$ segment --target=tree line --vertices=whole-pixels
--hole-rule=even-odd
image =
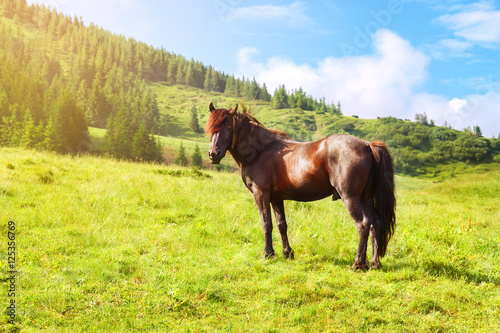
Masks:
[[[439,127],[423,113],[415,116],[415,122],[389,117],[380,118],[373,120],[365,120],[348,117],[338,117],[326,130],[327,134],[342,133],[350,133],[370,141],[377,139],[385,141],[390,148],[393,155],[396,171],[401,173],[414,174],[420,167],[440,164],[448,162],[457,161],[472,163],[479,162],[487,162],[500,153],[500,138],[490,139],[482,137],[480,127],[474,125],[473,129],[467,128],[462,131],[456,130],[448,126]]]
[[[51,150],[76,152],[88,150],[90,146],[87,125],[107,129],[104,147],[105,152],[117,157],[130,159],[161,160],[161,148],[154,135],[166,134],[167,118],[160,115],[155,96],[147,87],[148,81],[187,85],[208,91],[219,92],[227,96],[252,100],[271,101],[276,109],[294,107],[323,112],[340,113],[340,108],[333,103],[327,104],[324,99],[317,100],[306,94],[301,89],[289,92],[282,86],[275,90],[273,98],[265,84],[260,85],[255,79],[241,78],[226,74],[192,59],[188,60],[180,55],[156,48],[130,38],[113,34],[93,24],[84,25],[81,18],[68,16],[39,4],[27,5],[26,0],[3,0],[0,5],[0,16],[10,19],[0,21],[0,55],[2,72],[0,102],[0,142],[4,145],[24,146]]]
[[[342,112],[340,102],[338,102],[336,106],[333,102],[327,104],[325,98],[318,100],[307,94],[301,88],[288,92],[284,85],[280,85],[275,91],[272,100],[272,106],[274,109],[297,108],[307,111],[316,111],[319,113],[329,113],[337,115],[342,115]]]

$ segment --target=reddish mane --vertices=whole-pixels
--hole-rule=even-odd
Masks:
[[[223,123],[226,118],[230,115],[229,111],[225,109],[216,109],[211,112],[207,120],[205,128],[205,132],[209,137],[214,133],[219,131],[223,129]],[[245,106],[243,106],[243,113],[237,112],[234,115],[234,116],[239,124],[240,124],[239,135],[244,136],[248,135],[252,130],[254,126],[265,128],[265,126],[252,116],[252,113],[247,111]],[[285,132],[279,130],[271,129],[266,129],[272,133],[284,137],[289,138],[289,135]]]
[[[213,111],[210,114],[205,127],[205,133],[210,136],[214,133],[221,130],[223,128],[222,124],[226,118],[229,115],[229,111],[225,109],[217,109]]]

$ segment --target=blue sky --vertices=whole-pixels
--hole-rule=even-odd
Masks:
[[[125,35],[202,62],[228,73],[255,78],[261,83],[265,82],[271,91],[282,82],[288,89],[301,88],[315,97],[342,103],[344,114],[370,118],[389,115],[404,119],[414,119],[415,114],[424,112],[440,126],[445,122],[458,129],[479,124],[485,136],[491,137],[500,135],[500,1],[418,0],[349,1],[318,1],[176,0],[41,0],[28,2],[40,2],[72,15],[81,16],[86,24],[92,22],[112,32]]]

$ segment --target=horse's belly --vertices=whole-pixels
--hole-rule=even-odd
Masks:
[[[322,140],[310,143],[298,144],[293,147],[289,147],[287,152],[283,154],[282,159],[278,159],[273,166],[273,187],[271,195],[283,200],[312,201],[322,199],[335,193],[335,188],[331,185],[325,165],[327,160],[325,140]]]
[[[271,197],[274,198],[284,200],[307,201],[313,201],[325,198],[335,193],[335,189],[330,184],[328,180],[320,182],[316,182],[310,180],[306,182],[294,183],[296,184],[290,183],[290,186],[285,187],[277,189],[271,193]]]

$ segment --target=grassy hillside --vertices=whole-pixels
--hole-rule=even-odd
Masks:
[[[348,133],[370,141],[380,139],[387,142],[393,155],[398,173],[435,179],[447,179],[460,174],[475,173],[482,173],[500,168],[500,141],[492,139],[478,138],[460,131],[391,118],[373,119],[365,119],[304,110],[297,108],[273,109],[270,102],[242,100],[255,111],[255,117],[268,127],[286,131],[294,138],[300,141],[316,140],[336,133]],[[193,107],[197,110],[200,125],[204,127],[208,114],[208,105],[211,101],[218,107],[230,108],[242,102],[240,98],[228,97],[221,93],[209,92],[188,86],[157,83],[150,83],[150,88],[157,97],[159,112],[170,120],[167,132],[169,139],[161,139],[167,146],[167,162],[177,152],[180,141],[186,142],[194,148],[195,142],[208,148],[206,144],[209,140],[202,134],[196,134],[190,129],[191,111]],[[464,150],[466,155],[459,155]]]
[[[479,128],[463,131],[435,126],[424,115],[418,115],[419,123],[391,118],[366,120],[340,115],[340,105],[326,104],[324,99],[316,100],[302,90],[288,91],[282,85],[272,96],[254,80],[243,80],[217,71],[200,63],[135,40],[112,34],[94,25],[85,26],[79,18],[66,16],[41,5],[28,6],[25,0],[0,2],[0,95],[0,146],[14,146],[75,153],[85,151],[89,146],[87,134],[88,127],[109,129],[107,137],[92,128],[90,132],[97,135],[90,147],[118,158],[133,160],[162,160],[162,153],[150,133],[165,136],[161,140],[166,146],[163,156],[168,163],[173,160],[181,140],[191,151],[198,142],[206,147],[206,138],[190,129],[191,110],[197,110],[202,127],[207,115],[207,105],[212,101],[219,107],[230,107],[246,98],[249,105],[253,96],[257,96],[255,107],[257,118],[267,126],[283,130],[299,141],[309,141],[337,133],[349,133],[368,140],[381,139],[387,142],[394,157],[396,170],[401,174],[447,178],[464,170],[496,169],[500,158],[500,140],[481,138]],[[341,110],[348,116],[357,110]]]
[[[380,271],[352,272],[349,268],[354,259],[357,237],[354,224],[342,204],[328,199],[312,203],[286,202],[290,239],[297,259],[263,260],[263,236],[256,207],[238,175],[230,173],[200,172],[154,164],[129,163],[98,157],[75,157],[11,148],[0,148],[0,191],[2,246],[7,246],[8,219],[16,222],[18,284],[16,300],[19,326],[27,331],[92,332],[117,331],[125,332],[250,331],[266,332],[345,331],[355,332],[420,331],[491,332],[500,330],[500,171],[461,177],[440,184],[397,176],[398,225]],[[1,295],[7,295],[6,252],[0,251]],[[6,315],[2,313],[0,330],[10,330]],[[275,227],[274,243],[278,250],[282,246]]]

